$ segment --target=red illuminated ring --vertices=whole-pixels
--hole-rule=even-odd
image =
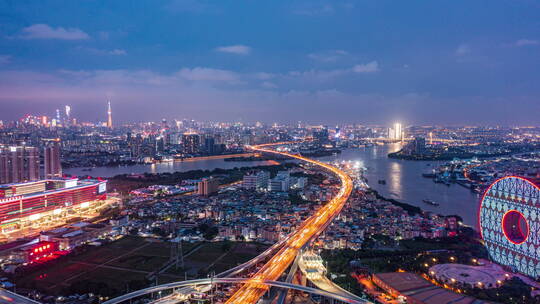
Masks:
[[[501,223],[502,230],[504,234],[507,239],[508,240],[514,244],[519,245],[523,243],[527,240],[530,233],[530,229],[529,224],[524,215],[520,212],[516,210],[509,210],[503,215]],[[517,213],[521,219],[525,222],[526,226],[526,234],[524,234],[522,230],[521,232],[521,227],[519,224],[519,219],[517,224],[519,229],[521,233],[524,237],[520,242],[517,242],[512,239],[512,237],[507,234],[507,229],[505,220],[508,215],[511,214],[515,214],[513,213]]]
[[[491,184],[483,193],[479,205],[478,203],[477,220],[478,230],[480,234],[480,237],[483,239],[481,215],[482,206],[485,198],[492,187],[500,181],[509,178],[513,178],[525,181],[539,191],[540,191],[540,187],[534,183],[534,182],[529,179],[520,176],[510,175],[511,176],[506,176],[499,178],[493,182]]]

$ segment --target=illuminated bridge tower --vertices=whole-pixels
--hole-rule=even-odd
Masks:
[[[480,204],[479,217],[479,226],[481,234],[491,258],[496,262],[502,265],[508,266],[535,279],[540,277],[540,187],[532,181],[521,177],[509,176],[497,180],[486,190]]]

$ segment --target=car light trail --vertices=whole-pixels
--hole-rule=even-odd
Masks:
[[[285,152],[280,152],[265,148],[266,147],[278,144],[265,144],[267,145],[252,146],[251,149],[260,152],[277,154],[294,158],[317,165],[325,169],[338,176],[341,182],[341,188],[337,195],[328,203],[303,222],[297,231],[293,233],[287,238],[283,247],[251,278],[249,282],[243,285],[236,293],[231,296],[226,303],[255,303],[265,294],[269,287],[260,283],[261,281],[277,280],[293,261],[301,248],[312,239],[320,234],[341,210],[351,194],[353,187],[352,179],[343,171],[336,167],[315,160]]]

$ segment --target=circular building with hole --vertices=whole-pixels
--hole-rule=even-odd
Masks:
[[[486,247],[492,260],[502,265],[508,266],[514,270],[536,279],[540,277],[540,187],[534,182],[525,178],[513,176],[509,176],[497,180],[484,192],[479,210],[479,228]]]

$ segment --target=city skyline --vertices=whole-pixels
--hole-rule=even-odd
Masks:
[[[533,79],[538,79],[540,31],[537,25],[539,10],[537,4],[527,1],[490,1],[490,6],[462,1],[449,4],[337,1],[251,3],[247,2],[221,3],[209,1],[180,1],[132,2],[128,5],[99,2],[73,3],[58,1],[36,4],[6,1],[0,4],[5,14],[0,31],[0,101],[4,109],[0,115],[2,121],[27,114],[29,107],[43,116],[68,104],[72,107],[72,116],[84,121],[103,121],[103,105],[109,97],[114,101],[115,121],[119,123],[181,117],[198,119],[252,122],[257,121],[287,123],[302,121],[310,123],[373,123],[388,124],[398,121],[411,124],[471,124],[524,125],[536,123],[540,93]]]
[[[464,1],[326,0],[222,1],[210,0],[38,1],[0,0],[0,303],[140,304],[201,304],[326,303],[387,304],[493,303],[520,304],[540,303],[540,86],[540,2],[529,0]]]

